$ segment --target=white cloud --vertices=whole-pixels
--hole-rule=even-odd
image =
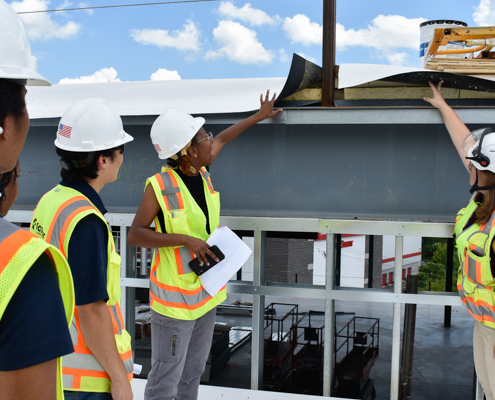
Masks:
[[[59,24],[52,19],[52,14],[46,13],[35,13],[33,14],[21,14],[20,16],[27,30],[29,38],[33,40],[40,39],[53,39],[51,38],[66,39],[72,37],[78,34],[81,28],[81,25],[73,21],[69,21],[64,24]],[[47,10],[49,2],[48,0],[24,0],[20,1],[15,1],[10,4],[16,12],[40,10]]]
[[[399,65],[399,66],[408,64],[408,62],[409,54],[404,52],[396,52],[398,53],[392,52],[388,52],[383,54],[383,57],[385,57],[391,65]]]
[[[378,15],[367,27],[360,29],[347,29],[342,24],[336,23],[336,45],[338,50],[342,51],[357,47],[362,47],[368,50],[372,50],[375,58],[382,58],[395,65],[405,65],[409,56],[406,51],[419,49],[419,25],[426,20],[422,18],[408,18],[398,15]],[[301,44],[306,46],[322,44],[322,26],[310,20],[306,15],[299,14],[284,20],[283,29],[292,42]]]
[[[312,45],[322,45],[322,36],[323,30],[322,26],[315,22],[313,22],[305,15],[299,14],[291,18],[285,18],[283,25],[283,29],[288,37],[291,39],[292,43],[300,43],[307,46]]]
[[[200,33],[194,22],[188,20],[188,23],[184,25],[182,30],[177,30],[170,33],[166,30],[156,29],[145,29],[141,30],[133,29],[130,33],[131,37],[137,42],[146,45],[154,45],[160,47],[160,48],[169,47],[175,48],[182,51],[199,50],[199,39]]]
[[[279,61],[283,63],[287,62],[289,61],[289,57],[285,49],[283,48],[278,51]]]
[[[403,16],[395,15],[378,15],[366,28],[357,30],[353,29],[346,30],[343,25],[337,23],[337,32],[336,37],[338,50],[344,50],[350,47],[358,46],[371,48],[382,51],[388,52],[397,49],[419,49],[420,33],[419,25],[426,20],[423,18],[414,18],[410,19]]]
[[[112,67],[108,68],[104,68],[97,71],[93,74],[89,76],[84,76],[77,78],[64,78],[57,83],[62,84],[85,83],[99,83],[118,82],[122,82],[118,77],[117,79],[118,72]]]
[[[246,3],[242,8],[237,8],[232,2],[228,1],[221,3],[218,9],[219,14],[225,17],[240,20],[252,26],[271,25],[275,25],[279,22],[280,18],[278,15],[272,17],[262,10],[253,8],[250,3]]]
[[[181,78],[177,70],[169,70],[160,68],[150,76],[150,80],[154,81],[161,80],[181,80]]]
[[[473,20],[480,26],[491,26],[495,25],[495,0],[480,0],[478,6],[475,7],[475,11],[473,14]]]
[[[221,46],[218,50],[207,53],[206,57],[211,59],[224,57],[232,61],[243,64],[264,64],[271,63],[274,58],[274,54],[270,51],[265,49],[262,44],[258,41],[256,32],[247,28],[239,23],[232,21],[220,21],[219,24],[213,31],[214,40]]]

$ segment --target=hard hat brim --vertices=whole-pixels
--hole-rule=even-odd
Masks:
[[[121,145],[125,144],[134,140],[134,138],[126,132],[122,131],[124,137],[120,139],[110,143],[106,143],[102,145],[97,146],[91,145],[86,148],[77,146],[69,146],[62,143],[58,140],[58,132],[57,137],[54,142],[56,147],[62,150],[73,152],[86,152],[101,151],[110,149],[121,146]]]
[[[52,86],[51,82],[35,71],[29,69],[23,68],[14,68],[18,71],[8,71],[4,68],[0,67],[0,78],[22,82],[28,86]]]

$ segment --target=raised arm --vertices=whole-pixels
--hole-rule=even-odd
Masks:
[[[472,143],[467,143],[465,140],[470,131],[451,107],[446,102],[441,93],[441,88],[443,81],[440,81],[437,86],[430,82],[429,83],[433,93],[433,97],[429,98],[425,96],[424,100],[431,104],[439,110],[441,114],[452,141],[466,169],[468,170],[469,160],[466,159],[468,149],[474,144],[474,140],[471,138]]]
[[[265,119],[273,117],[284,110],[280,109],[274,110],[273,108],[276,96],[276,92],[271,99],[269,97],[270,92],[269,89],[263,99],[263,94],[260,95],[260,108],[256,113],[241,121],[227,128],[215,136],[212,148],[212,153],[215,159],[225,145],[234,139],[247,129],[264,120]]]

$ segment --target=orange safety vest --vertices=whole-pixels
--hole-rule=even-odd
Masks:
[[[78,222],[83,218],[91,214],[98,216],[108,227],[106,220],[99,210],[91,203],[89,199],[76,190],[62,185],[58,185],[43,196],[34,212],[30,230],[39,235],[48,242],[59,248],[62,253],[67,256],[71,236]],[[111,382],[110,377],[88,347],[81,333],[77,306],[74,313],[74,320],[70,329],[75,352],[63,357],[63,369],[64,389],[94,392],[111,392]],[[133,361],[130,335],[125,329],[122,315],[119,304],[121,294],[120,289],[120,257],[116,251],[111,231],[108,229],[108,240],[107,251],[108,255],[107,274],[107,290],[109,297],[107,304],[112,320],[117,348],[128,376],[130,382],[133,377]]]
[[[74,308],[74,291],[71,272],[65,259],[56,248],[52,246],[40,239],[35,235],[22,229],[15,225],[0,218],[0,321],[13,296],[28,271],[43,253],[47,254],[53,262],[58,276],[58,280],[67,320],[69,325],[71,324]],[[61,367],[61,358],[57,359],[57,400],[63,400],[62,374]]]
[[[194,320],[199,318],[215,307],[226,299],[226,291],[225,287],[212,297],[202,286],[199,278],[190,268],[188,264],[195,256],[184,246],[159,248],[155,253],[150,274],[150,303],[153,310],[167,317],[186,320]],[[200,171],[204,184],[205,197],[208,209],[209,218],[208,222],[204,214],[177,173],[171,168],[163,167],[161,173],[155,175],[147,180],[146,185],[151,184],[160,207],[164,215],[165,228],[161,226],[158,217],[155,218],[155,230],[159,232],[183,234],[205,240],[209,237],[205,224],[209,224],[211,233],[219,226],[220,206],[219,193],[214,190],[208,173],[203,166]]]

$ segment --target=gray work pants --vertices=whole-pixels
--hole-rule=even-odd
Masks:
[[[152,310],[151,328],[152,332],[152,343],[151,370],[149,374],[145,391],[145,400],[197,400],[200,380],[205,368],[212,342],[215,317],[215,308],[197,320],[182,320],[166,317]]]

